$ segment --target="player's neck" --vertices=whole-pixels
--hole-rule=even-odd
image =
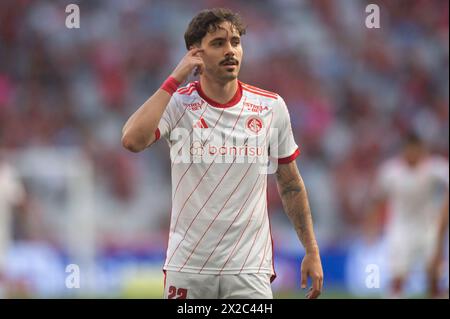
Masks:
[[[221,83],[217,81],[204,77],[200,77],[200,83],[202,90],[208,98],[213,100],[219,103],[224,104],[230,101],[235,95],[238,88],[238,80],[236,79],[225,83]]]

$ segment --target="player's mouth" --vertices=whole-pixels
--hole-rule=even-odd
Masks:
[[[239,63],[237,60],[233,59],[228,59],[226,60],[221,62],[220,65],[225,67],[234,69]]]

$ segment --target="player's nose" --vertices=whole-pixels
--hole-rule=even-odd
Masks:
[[[224,55],[227,57],[231,57],[229,56],[233,57],[235,54],[233,47],[230,42],[227,42],[224,48]]]

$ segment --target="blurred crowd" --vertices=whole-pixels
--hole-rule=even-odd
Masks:
[[[319,241],[324,248],[344,245],[363,230],[372,177],[383,160],[396,152],[403,134],[412,129],[418,132],[433,152],[448,156],[449,128],[449,80],[448,0],[385,1],[281,0],[255,1],[218,0],[186,1],[139,0],[121,1],[56,1],[0,1],[0,148],[13,151],[42,147],[74,147],[82,151],[93,163],[95,183],[95,202],[99,228],[98,240],[106,245],[119,241],[160,243],[168,230],[170,206],[170,159],[167,145],[161,141],[153,148],[138,155],[129,153],[122,148],[120,141],[122,127],[128,116],[150,96],[170,73],[185,52],[183,34],[190,19],[202,8],[223,6],[239,12],[247,25],[247,34],[243,37],[244,61],[240,77],[242,81],[280,94],[287,102],[297,143],[302,151],[297,163],[308,189]],[[275,224],[274,237],[280,239],[276,246],[301,246],[283,230],[292,228],[284,217],[274,178],[270,177],[269,209]],[[39,198],[33,195],[33,186],[25,184],[29,195],[29,215],[36,220],[31,231],[36,239],[51,239],[45,221],[39,222]],[[65,28],[65,6],[74,2],[80,6],[80,29]],[[381,29],[367,29],[365,6],[373,2],[380,6]],[[52,170],[50,165],[41,168]]]

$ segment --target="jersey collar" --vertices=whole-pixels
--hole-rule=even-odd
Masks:
[[[237,90],[235,94],[232,98],[231,100],[224,104],[215,101],[211,99],[207,96],[206,95],[202,89],[200,83],[200,81],[196,81],[195,84],[197,91],[201,98],[205,100],[206,102],[212,106],[220,108],[226,108],[231,107],[235,105],[241,100],[242,96],[242,86],[240,81],[238,81],[238,86]]]

